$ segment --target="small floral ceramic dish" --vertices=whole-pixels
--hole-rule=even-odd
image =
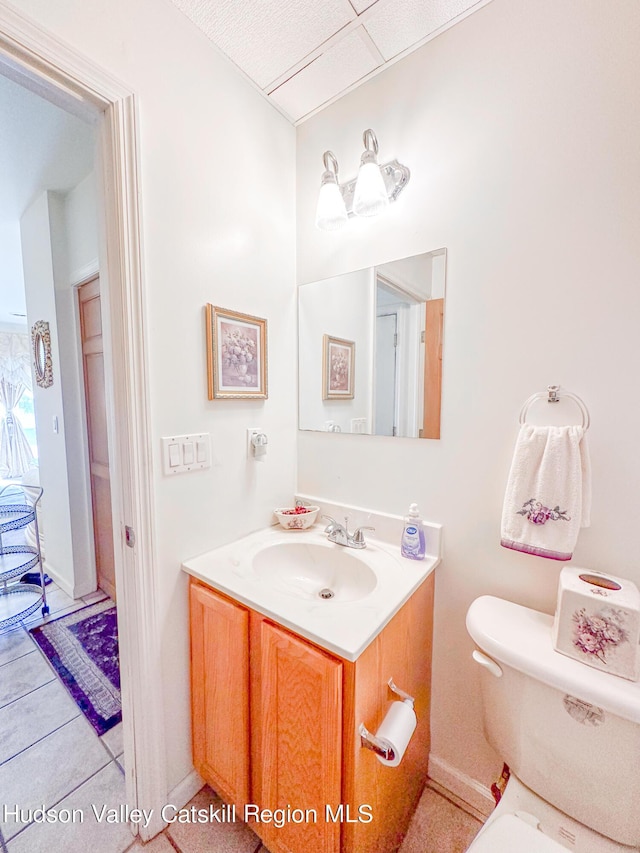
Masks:
[[[297,506],[290,508],[279,508],[273,511],[281,526],[286,529],[306,529],[314,524],[319,511],[319,506]]]

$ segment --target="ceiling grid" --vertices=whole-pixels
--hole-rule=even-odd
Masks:
[[[171,0],[234,63],[273,104],[296,125],[396,60],[486,4],[491,0],[255,0],[250,4],[236,0]]]

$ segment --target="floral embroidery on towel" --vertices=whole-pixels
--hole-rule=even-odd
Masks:
[[[523,504],[522,509],[516,513],[525,516],[528,520],[534,524],[545,524],[547,520],[561,520],[570,521],[571,517],[567,516],[567,510],[561,511],[558,505],[553,509],[543,506],[541,502],[532,498]]]
[[[593,655],[603,663],[607,664],[606,655],[607,651],[614,649],[621,643],[628,641],[628,635],[624,625],[626,619],[624,611],[619,610],[609,607],[604,607],[598,612],[588,615],[585,608],[575,611],[573,615],[574,629],[573,644],[585,654]]]

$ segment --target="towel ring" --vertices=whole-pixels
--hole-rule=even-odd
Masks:
[[[566,397],[572,399],[578,406],[581,412],[583,421],[582,425],[585,431],[590,427],[590,416],[587,407],[580,397],[570,392],[564,391],[560,392],[560,386],[554,385],[549,385],[546,392],[537,392],[530,396],[523,405],[520,413],[519,422],[522,426],[526,421],[526,416],[531,405],[536,401],[540,399],[547,399],[548,403],[558,402],[561,397]]]

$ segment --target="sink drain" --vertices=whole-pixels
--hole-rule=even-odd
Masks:
[[[331,589],[327,588],[323,588],[319,593],[319,597],[323,599],[331,599],[333,598],[335,594]]]

